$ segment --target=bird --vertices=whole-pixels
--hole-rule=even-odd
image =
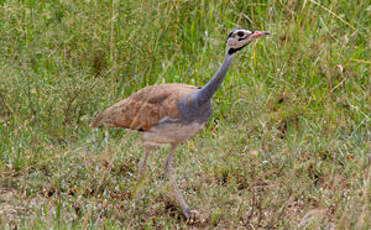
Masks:
[[[170,182],[175,194],[175,197],[181,208],[183,214],[187,220],[194,221],[198,218],[199,212],[189,207],[177,185],[173,170],[173,159],[177,146],[196,134],[197,131],[203,128],[211,116],[213,108],[212,101],[213,96],[222,83],[231,64],[237,53],[257,38],[271,34],[266,31],[251,31],[245,28],[236,28],[229,32],[226,39],[226,46],[224,60],[214,76],[202,87],[179,83],[168,83],[148,86],[136,92],[130,96],[116,103],[94,116],[88,127],[98,127],[103,126],[117,128],[122,128],[136,130],[142,133],[143,149],[143,154],[139,162],[138,169],[138,177],[143,175],[145,171],[148,157],[154,147],[166,144],[170,144],[170,149],[164,161],[164,171]]]

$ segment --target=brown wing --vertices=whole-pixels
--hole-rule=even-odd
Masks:
[[[142,89],[121,101],[108,108],[94,117],[92,123],[88,126],[93,127],[104,125],[110,127],[117,127],[128,128],[136,130],[146,131],[165,117],[180,118],[180,115],[177,108],[177,101],[185,96],[190,95],[198,87],[184,84],[162,84],[147,87]]]

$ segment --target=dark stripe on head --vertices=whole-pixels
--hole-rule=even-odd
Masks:
[[[241,30],[249,30],[246,28],[236,28],[234,29],[228,33],[226,40],[227,42],[228,38],[230,38],[236,31]]]
[[[249,44],[246,44],[238,48],[231,48],[228,50],[228,54],[231,55],[242,49]]]
[[[234,32],[234,30],[230,32],[229,32],[227,36],[226,40],[227,42],[228,38],[230,38]]]
[[[228,54],[231,55],[242,49],[244,46],[237,48],[231,48],[228,50]]]

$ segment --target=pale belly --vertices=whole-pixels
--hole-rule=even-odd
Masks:
[[[158,125],[153,127],[149,130],[143,133],[143,139],[145,144],[154,146],[169,143],[179,143],[184,141],[190,137],[192,137],[196,132],[204,127],[205,123],[194,122],[189,124],[175,123],[169,123]]]

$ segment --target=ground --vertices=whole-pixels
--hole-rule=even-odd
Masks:
[[[371,5],[366,1],[236,1],[31,1],[3,1],[0,6],[0,226],[5,229],[42,229],[159,228],[277,229],[370,229],[371,176],[370,135],[370,35]],[[174,165],[178,183],[189,205],[200,212],[199,222],[191,225],[184,219],[174,197],[169,181],[162,175],[162,164],[168,150],[165,146],[154,151],[149,162],[149,170],[141,183],[136,178],[137,165],[143,152],[139,134],[133,131],[114,129],[90,129],[88,125],[94,114],[148,85],[175,82],[180,82],[200,86],[206,83],[213,75],[223,60],[225,36],[235,27],[270,31],[271,35],[249,45],[237,55],[222,86],[214,97],[214,113],[205,128],[177,149]]]

